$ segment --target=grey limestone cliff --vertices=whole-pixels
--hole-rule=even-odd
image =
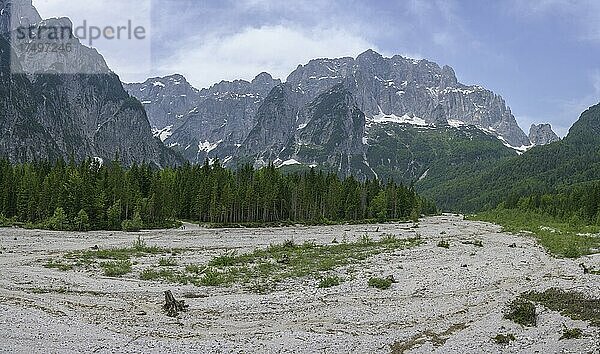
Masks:
[[[551,124],[533,124],[530,129],[529,136],[532,144],[537,146],[544,145],[559,141],[561,139],[557,135],[552,129]]]

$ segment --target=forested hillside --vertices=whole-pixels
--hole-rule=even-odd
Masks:
[[[334,174],[311,171],[300,174],[284,174],[272,166],[257,170],[247,166],[235,171],[223,168],[219,163],[154,170],[148,165],[134,165],[127,169],[116,162],[103,165],[91,159],[80,164],[60,162],[55,164],[41,163],[13,165],[6,161],[0,162],[0,200],[1,224],[21,223],[58,230],[119,229],[133,229],[170,226],[177,218],[208,223],[228,224],[286,222],[317,223],[418,218],[421,214],[436,213],[435,207],[418,196],[413,190],[394,183],[383,184],[376,180],[359,181],[351,177],[343,179]]]
[[[538,196],[550,194],[562,193],[571,186],[581,183],[600,179],[600,105],[596,105],[585,111],[563,140],[548,145],[535,147],[522,155],[504,159],[482,170],[471,171],[464,169],[456,173],[456,178],[436,185],[418,186],[425,196],[433,197],[441,209],[471,212],[493,208],[504,201],[514,205],[521,197]]]

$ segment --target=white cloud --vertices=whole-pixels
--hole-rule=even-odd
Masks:
[[[553,117],[546,117],[552,124],[554,129],[558,135],[563,136],[567,134],[571,126],[564,123],[570,124],[574,123],[586,109],[600,102],[600,70],[597,69],[588,74],[589,79],[588,83],[591,87],[590,94],[572,99],[559,100],[558,102],[550,102],[558,108]]]
[[[74,28],[85,26],[88,30],[85,34],[82,30],[75,33],[84,45],[96,48],[103,56],[112,70],[121,75],[140,73],[147,74],[151,69],[151,48],[152,31],[151,0],[87,0],[83,1],[63,0],[34,0],[33,4],[43,18],[68,17],[72,21]],[[128,30],[121,32],[122,38],[109,40],[102,38],[89,42],[89,28],[93,26],[102,30],[108,27],[115,28],[125,25],[133,31],[137,27],[143,27],[145,39],[141,40],[129,37]],[[86,35],[86,39],[80,38]]]
[[[304,64],[311,59],[322,57],[332,57],[355,56],[369,48],[377,50],[375,46],[359,36],[334,28],[310,29],[294,28],[279,25],[275,26],[249,27],[233,34],[223,35],[216,34],[191,38],[181,42],[176,53],[163,59],[159,66],[159,71],[165,74],[175,72],[183,73],[196,87],[206,87],[222,80],[244,79],[249,80],[261,72],[266,71],[279,78],[283,79],[300,64]]]
[[[596,0],[529,0],[525,1],[517,0],[513,0],[509,5],[512,13],[521,18],[534,19],[545,18],[551,16],[557,21],[566,22],[574,31],[577,39],[584,41],[600,42],[600,5],[600,1]]]

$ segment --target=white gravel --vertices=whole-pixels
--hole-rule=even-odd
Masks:
[[[0,229],[0,352],[45,353],[49,352],[152,353],[266,353],[289,352],[322,353],[388,353],[401,347],[415,353],[600,353],[600,330],[581,321],[575,321],[539,306],[538,327],[524,328],[502,318],[503,306],[522,292],[558,287],[600,297],[600,275],[584,275],[579,263],[600,268],[600,254],[577,260],[563,260],[550,257],[531,237],[500,233],[500,227],[484,223],[463,221],[461,216],[445,216],[424,219],[416,230],[405,224],[281,228],[248,230],[234,229],[211,230],[189,227],[185,230],[148,231],[137,234],[114,232],[69,233],[12,229]],[[255,294],[240,287],[210,288],[141,281],[136,276],[145,265],[158,263],[156,257],[141,258],[132,275],[120,279],[108,278],[95,271],[74,270],[65,272],[42,267],[49,258],[59,259],[67,251],[88,249],[95,245],[105,248],[130,245],[139,234],[151,245],[190,249],[177,257],[180,265],[203,263],[231,248],[243,252],[292,239],[299,244],[312,239],[319,244],[330,244],[334,238],[355,240],[367,233],[376,240],[385,232],[403,237],[423,236],[424,244],[413,249],[378,255],[362,263],[337,270],[346,281],[339,286],[327,289],[318,289],[314,278],[285,281],[268,295]],[[191,292],[203,297],[185,299],[190,308],[177,319],[167,317],[162,311],[163,291],[169,289],[179,298]],[[393,275],[398,282],[383,292],[366,286],[369,277]],[[582,328],[585,336],[576,340],[559,340],[564,326]],[[515,334],[517,340],[506,346],[497,345],[491,338],[499,334]],[[461,244],[465,240],[482,240],[484,248]],[[450,241],[450,249],[436,247],[441,238]]]

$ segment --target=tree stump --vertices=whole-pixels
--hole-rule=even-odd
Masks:
[[[187,310],[188,306],[186,305],[184,300],[176,300],[170,290],[164,292],[165,296],[165,303],[163,307],[169,317],[178,317],[179,312]]]
[[[589,274],[590,272],[590,268],[589,268],[583,263],[582,262],[579,266],[583,269],[584,273],[585,274]]]

